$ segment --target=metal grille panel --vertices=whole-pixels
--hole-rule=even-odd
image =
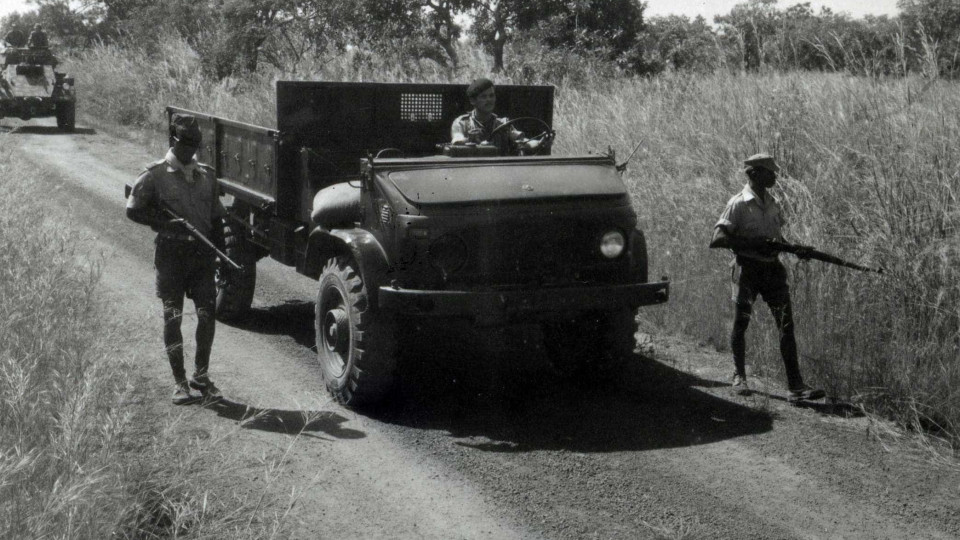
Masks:
[[[402,93],[400,96],[400,116],[402,121],[409,122],[432,122],[441,120],[443,117],[443,107],[442,94],[436,93]]]

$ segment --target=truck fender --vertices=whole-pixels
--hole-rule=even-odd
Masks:
[[[640,283],[648,283],[648,258],[647,247],[643,231],[639,228],[635,228],[630,238],[630,253],[629,251],[631,275]]]
[[[321,227],[315,227],[309,236],[304,262],[303,274],[318,280],[325,261],[333,256],[350,254],[359,266],[362,278],[370,294],[374,306],[376,306],[377,292],[390,266],[386,253],[377,239],[368,231],[356,228],[327,230]]]

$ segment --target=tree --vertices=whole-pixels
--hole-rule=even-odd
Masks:
[[[711,71],[719,67],[723,60],[723,52],[718,43],[716,34],[703,17],[699,16],[691,20],[684,16],[672,15],[652,18],[646,22],[646,30],[638,41],[634,51],[627,57],[633,71],[640,73],[655,73],[667,70],[691,70],[705,72]]]
[[[925,62],[936,70],[937,74],[949,74],[956,75],[960,70],[960,3],[955,0],[899,0],[898,5],[901,11],[900,19],[910,33],[908,43],[917,56],[919,62]]]
[[[553,48],[605,50],[611,60],[629,50],[634,44],[638,35],[643,29],[643,14],[645,4],[637,0],[474,0],[472,4],[475,21],[474,33],[477,40],[494,55],[494,72],[500,72],[504,66],[504,47],[516,32],[520,32]]]
[[[775,35],[778,24],[779,15],[776,9],[777,0],[749,0],[748,2],[735,5],[729,14],[715,17],[713,21],[719,25],[719,33],[724,44],[732,54],[734,61],[744,69],[756,70],[762,68],[764,64],[767,45]]]

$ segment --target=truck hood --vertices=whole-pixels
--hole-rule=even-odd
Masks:
[[[406,163],[400,170],[381,169],[377,171],[379,177],[389,182],[413,205],[436,205],[567,198],[619,198],[627,195],[627,190],[612,161],[587,158],[581,160],[555,158],[547,160],[517,160],[490,164],[471,161],[446,165],[434,162],[419,168]]]

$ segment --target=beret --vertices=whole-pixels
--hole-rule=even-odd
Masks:
[[[756,168],[763,168],[775,173],[779,172],[780,168],[776,163],[772,156],[764,153],[758,153],[744,160],[745,170],[746,171]]]
[[[172,121],[174,136],[183,144],[189,146],[199,146],[202,141],[202,135],[197,121],[194,116],[186,114],[173,114]]]
[[[474,98],[485,91],[494,86],[494,83],[490,80],[486,78],[478,78],[471,83],[466,90],[466,94],[468,98]]]

